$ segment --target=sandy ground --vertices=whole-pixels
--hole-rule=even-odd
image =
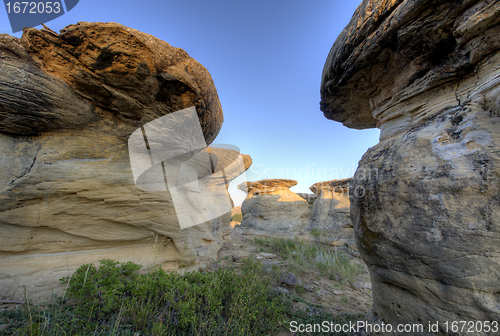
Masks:
[[[231,241],[224,243],[223,247],[218,254],[220,260],[225,260],[237,266],[241,258],[252,257],[282,267],[284,272],[290,271],[296,276],[301,288],[295,292],[300,297],[311,304],[320,306],[327,312],[334,314],[349,313],[347,314],[367,313],[371,308],[372,297],[371,290],[371,284],[368,270],[364,262],[360,259],[355,246],[338,248],[342,252],[350,257],[351,262],[361,264],[364,268],[364,272],[352,282],[345,283],[337,279],[331,279],[327,276],[322,276],[319,271],[306,266],[301,271],[297,271],[295,267],[290,270],[284,258],[277,254],[271,258],[266,258],[266,253],[262,253],[262,246],[254,242],[255,235],[249,234],[241,234],[241,230],[233,229],[231,233]],[[297,302],[295,308],[300,309],[310,310],[314,313],[313,308],[302,302]]]

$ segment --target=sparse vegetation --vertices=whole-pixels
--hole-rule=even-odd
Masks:
[[[11,326],[5,331],[6,335],[228,335],[271,335],[288,328],[289,321],[293,320],[299,323],[319,323],[324,320],[342,322],[360,320],[364,314],[350,315],[343,314],[335,316],[318,311],[314,314],[291,309],[293,301],[301,300],[294,292],[279,294],[274,289],[277,279],[277,270],[271,271],[258,261],[250,258],[244,259],[238,270],[230,266],[222,266],[210,273],[193,272],[182,275],[166,272],[158,268],[147,274],[138,274],[141,266],[130,262],[120,263],[110,260],[102,260],[99,267],[89,264],[81,266],[69,279],[63,278],[67,285],[64,298],[56,298],[50,303],[33,306],[27,303],[17,309],[0,313],[0,322],[8,322]],[[314,248],[294,241],[277,241],[273,243],[294,257],[302,253],[309,258],[314,258],[318,251]],[[317,307],[306,302],[311,307]]]
[[[31,307],[27,305],[21,309],[2,313],[4,317],[16,320],[8,330],[13,335],[132,335],[137,332],[143,335],[255,335],[272,334],[284,324],[286,303],[277,294],[270,290],[269,281],[258,262],[248,259],[244,263],[239,274],[231,267],[220,268],[212,273],[195,272],[182,275],[173,272],[167,273],[159,268],[148,274],[137,274],[140,266],[129,262],[122,264],[109,260],[102,260],[99,269],[91,264],[82,266],[69,280],[65,298],[48,305]]]
[[[321,234],[319,229],[318,228],[314,228],[311,230],[311,234],[316,237],[319,237],[320,235]]]
[[[255,243],[268,248],[271,252],[278,253],[289,261],[294,263],[294,266],[299,268],[314,266],[318,268],[323,275],[327,275],[331,278],[337,278],[341,281],[353,281],[359,275],[363,273],[363,266],[356,263],[352,262],[350,258],[337,250],[317,244],[311,243],[306,243],[293,239],[286,239],[272,238],[268,239],[254,238]]]
[[[242,214],[240,213],[236,214],[235,214],[231,217],[231,221],[242,222]]]

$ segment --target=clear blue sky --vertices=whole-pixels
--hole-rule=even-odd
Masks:
[[[347,24],[361,0],[282,0],[278,1],[264,0],[237,1],[233,0],[178,0],[174,1],[81,0],[72,11],[45,24],[55,31],[78,21],[100,22],[116,22],[150,34],[186,51],[210,71],[219,95],[225,117],[222,129],[214,143],[231,144],[239,147],[242,153],[250,154],[254,164],[246,174],[246,178],[251,181],[267,178],[291,178],[299,181],[299,185],[291,189],[297,192],[310,192],[308,188],[316,182],[351,177],[365,151],[378,142],[379,130],[351,130],[334,121],[327,120],[319,109],[321,73],[326,57],[337,36]],[[5,9],[0,9],[0,32],[20,37],[22,34],[12,34]],[[243,193],[236,195],[233,186],[241,182],[241,177],[233,182],[230,190],[237,206],[242,201]]]

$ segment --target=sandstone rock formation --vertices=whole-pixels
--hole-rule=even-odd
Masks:
[[[215,87],[207,70],[181,50],[151,36],[115,23],[81,23],[66,27],[59,35],[47,30],[26,29],[21,39],[0,34],[0,109],[0,229],[0,298],[22,299],[24,285],[31,298],[42,298],[61,290],[58,279],[69,275],[82,264],[107,258],[144,264],[146,270],[155,263],[167,270],[196,269],[197,255],[215,256],[229,227],[230,207],[228,213],[199,225],[181,229],[172,196],[168,191],[148,191],[138,187],[134,179],[127,142],[132,133],[141,128],[145,139],[149,122],[178,111],[193,107],[204,146],[215,140],[224,119]],[[213,148],[197,149],[175,159],[200,178],[222,171],[221,177],[196,185],[196,180],[188,181],[196,193],[221,187],[227,197],[226,185],[242,171],[232,163],[241,160],[247,170],[252,159],[229,149]],[[151,154],[156,143],[151,139],[144,145]],[[177,170],[178,182],[186,176]],[[208,168],[202,158],[211,159]],[[207,200],[205,206],[210,208],[212,200]]]
[[[327,181],[317,183],[310,187],[311,190],[317,197],[313,205],[310,217],[310,226],[311,228],[336,230],[342,228],[347,228],[352,227],[349,214],[350,210],[349,188],[352,178],[347,179]]]
[[[298,181],[282,179],[270,179],[260,181],[243,183],[238,187],[249,194],[243,203],[242,208],[243,216],[242,227],[251,228],[253,233],[274,236],[287,235],[296,237],[302,235],[304,240],[314,228],[330,239],[344,239],[354,245],[354,234],[349,216],[349,186],[351,179],[327,181],[317,183],[310,187],[314,194],[295,193],[288,189],[297,184]]]
[[[241,207],[242,206],[236,206],[235,208],[234,206],[231,212],[231,216],[237,215],[238,214],[242,214]]]
[[[443,324],[448,321],[500,321],[500,266],[498,257],[500,250],[499,128],[495,125],[500,124],[500,1],[391,1],[367,0],[362,3],[332,48],[324,68],[321,89],[321,107],[326,117],[359,129],[379,126],[381,130],[380,143],[368,150],[360,162],[351,187],[351,214],[359,250],[370,270],[373,287],[373,310],[367,320],[392,324],[439,322],[439,332],[415,332],[414,335],[456,335]],[[478,335],[492,334],[484,329],[473,334]],[[383,334],[397,335],[395,331]]]
[[[297,181],[284,179],[267,179],[255,182],[244,182],[237,187],[248,194],[242,205],[242,209],[243,217],[242,226],[258,230],[272,232],[276,234],[298,232],[306,226],[309,215],[309,206],[307,201],[288,189],[297,184]]]

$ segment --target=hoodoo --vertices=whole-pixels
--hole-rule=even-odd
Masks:
[[[429,322],[439,324],[438,335],[456,334],[444,323],[452,321],[500,321],[500,315],[500,182],[500,129],[500,5],[500,1],[394,1],[366,0],[359,6],[350,22],[333,45],[323,71],[321,90],[321,108],[327,118],[341,122],[347,127],[359,129],[379,127],[381,131],[380,142],[363,156],[352,182],[350,211],[359,250],[370,271],[373,288],[373,312],[366,318],[369,322],[391,324],[395,330],[384,335],[399,335],[395,326],[408,323],[425,325],[425,329],[413,331],[404,335],[430,335]],[[474,335],[489,335],[488,328],[476,328]],[[364,191],[353,196],[353,190]]]
[[[215,256],[229,230],[230,202],[227,213],[213,215],[207,210],[204,222],[184,229],[179,225],[178,214],[189,206],[174,205],[175,197],[190,199],[189,191],[195,196],[214,194],[216,200],[228,196],[225,185],[250,166],[252,160],[231,149],[207,148],[217,135],[224,120],[217,93],[208,71],[185,52],[149,35],[115,23],[81,23],[67,27],[57,34],[49,30],[25,29],[21,40],[5,34],[0,35],[0,299],[20,300],[24,295],[23,285],[31,299],[43,299],[65,288],[58,279],[71,275],[80,265],[106,259],[141,263],[146,271],[156,264],[167,270],[193,269],[197,267],[197,256]],[[140,135],[134,155],[140,159],[141,149],[146,155],[146,162],[134,161],[129,140],[133,132]],[[154,121],[171,115],[176,116],[168,121],[176,125],[184,125],[189,132],[181,132],[165,123],[160,125]],[[174,180],[163,181],[162,167],[169,166]],[[177,115],[177,111],[188,111],[192,125]],[[170,150],[173,154],[169,163],[158,162]],[[206,179],[222,171],[224,178]],[[159,173],[134,176],[137,171]],[[204,203],[209,209],[214,202],[206,198]],[[198,147],[191,146],[196,134]],[[159,176],[162,183],[152,181]],[[239,160],[243,169],[234,164]]]

